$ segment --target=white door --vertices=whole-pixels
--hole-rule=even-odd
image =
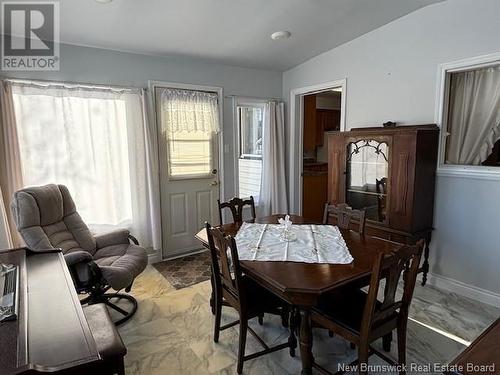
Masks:
[[[220,132],[209,131],[206,127],[211,120],[205,117],[205,128],[192,123],[200,120],[204,115],[200,111],[212,111],[212,120],[216,121],[213,125],[218,127],[220,122],[220,112],[219,107],[220,93],[215,92],[216,107],[214,107],[214,96],[207,96],[205,91],[198,91],[200,97],[191,103],[192,96],[187,94],[186,101],[176,96],[179,89],[175,89],[173,100],[166,94],[164,87],[155,87],[155,101],[157,121],[159,152],[160,183],[163,241],[163,257],[168,258],[201,248],[200,242],[193,237],[204,225],[205,221],[215,224],[219,222],[217,202],[219,195],[219,142]],[[212,101],[211,105],[203,102],[206,98]],[[197,96],[196,90],[182,90],[191,91],[192,95]]]

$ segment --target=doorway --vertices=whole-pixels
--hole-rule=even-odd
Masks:
[[[290,97],[290,117],[291,131],[290,142],[291,146],[290,151],[291,163],[289,184],[290,188],[290,212],[299,214],[309,218],[321,221],[323,209],[327,200],[328,162],[328,135],[333,132],[345,131],[346,79],[342,79],[317,85],[304,87],[291,90]]]
[[[302,185],[302,216],[317,222],[321,222],[323,215],[324,206],[328,199],[327,195],[328,187],[328,134],[340,131],[342,88],[337,87],[329,90],[303,96],[303,142]]]
[[[158,141],[162,232],[162,251],[163,259],[172,258],[199,250],[201,246],[194,236],[204,225],[205,221],[215,224],[218,220],[218,210],[217,201],[221,194],[220,184],[223,179],[220,169],[222,134],[221,106],[222,92],[221,88],[161,83],[154,83],[152,89]]]

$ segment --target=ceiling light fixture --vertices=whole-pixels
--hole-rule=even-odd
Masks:
[[[271,34],[271,39],[276,40],[289,39],[291,35],[291,32],[287,31],[278,31]]]
[[[103,4],[107,4],[112,2],[114,0],[94,0],[98,3]]]

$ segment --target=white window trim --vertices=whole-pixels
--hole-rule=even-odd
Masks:
[[[437,176],[460,177],[475,179],[500,180],[500,167],[477,166],[463,165],[448,165],[444,163],[446,147],[447,127],[448,98],[449,86],[449,73],[459,72],[478,69],[494,65],[500,64],[500,52],[498,53],[490,54],[456,61],[442,64],[438,66],[436,94],[436,103],[435,122],[440,128],[440,135],[438,157]]]
[[[239,106],[252,107],[256,108],[260,108],[273,99],[266,99],[264,98],[260,99],[256,98],[238,97],[233,97],[233,144],[234,178],[235,183],[234,188],[234,195],[239,197],[239,167],[240,145],[240,133],[238,116],[238,112],[237,110]],[[255,205],[258,206],[258,203]]]

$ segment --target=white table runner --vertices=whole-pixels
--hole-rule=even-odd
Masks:
[[[273,261],[286,261],[312,263],[347,264],[351,263],[353,259],[341,234],[338,227],[329,225],[291,225],[291,232],[296,236],[296,240],[288,242],[281,241],[280,236],[283,232],[283,226],[276,224],[243,223],[235,238],[240,260]]]

